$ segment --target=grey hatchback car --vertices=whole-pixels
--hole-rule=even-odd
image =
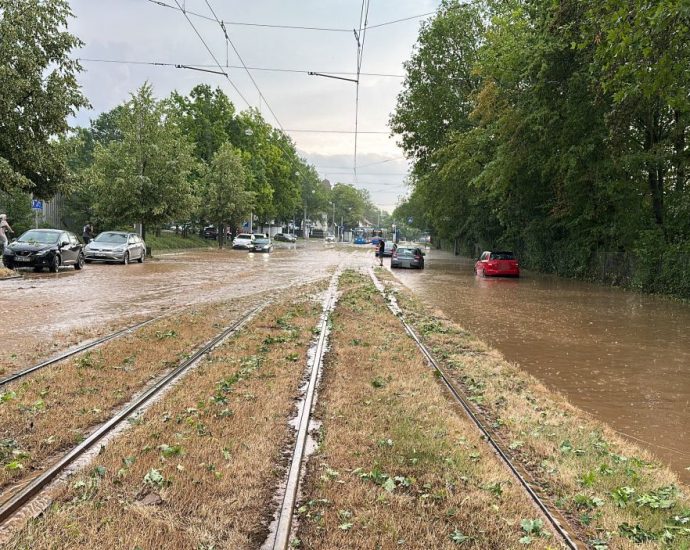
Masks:
[[[399,247],[393,251],[391,259],[391,268],[413,268],[424,269],[424,254],[420,248],[405,247]]]
[[[146,246],[144,241],[136,233],[116,231],[108,231],[100,233],[97,237],[84,247],[84,256],[87,263],[95,261],[112,262],[116,262],[128,265],[133,259],[143,264],[146,254]]]

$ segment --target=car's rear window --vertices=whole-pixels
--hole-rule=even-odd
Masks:
[[[511,252],[495,252],[491,253],[490,259],[495,260],[514,260],[515,258],[513,253]]]
[[[397,255],[400,256],[411,256],[414,254],[414,250],[409,248],[398,248],[397,251]]]

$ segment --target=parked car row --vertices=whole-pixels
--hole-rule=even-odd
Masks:
[[[87,245],[83,245],[75,234],[68,231],[53,229],[30,229],[5,247],[2,257],[3,264],[10,269],[29,267],[38,272],[46,268],[55,273],[61,266],[72,266],[79,271],[87,263],[97,261],[127,264],[132,260],[136,260],[140,263],[144,262],[146,251],[145,242],[135,233],[115,231],[102,232]]]
[[[243,249],[254,252],[271,252],[273,249],[273,241],[279,241],[291,243],[295,243],[297,238],[293,235],[284,233],[276,233],[271,240],[266,234],[260,233],[240,233],[233,239],[232,246],[233,249]]]

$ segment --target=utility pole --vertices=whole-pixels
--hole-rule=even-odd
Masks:
[[[303,238],[306,240],[308,238],[307,229],[307,210],[306,199],[304,205],[303,227]]]

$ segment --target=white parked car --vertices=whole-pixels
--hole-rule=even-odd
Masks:
[[[232,246],[233,249],[253,249],[255,238],[254,234],[244,233],[240,233],[233,239]]]

